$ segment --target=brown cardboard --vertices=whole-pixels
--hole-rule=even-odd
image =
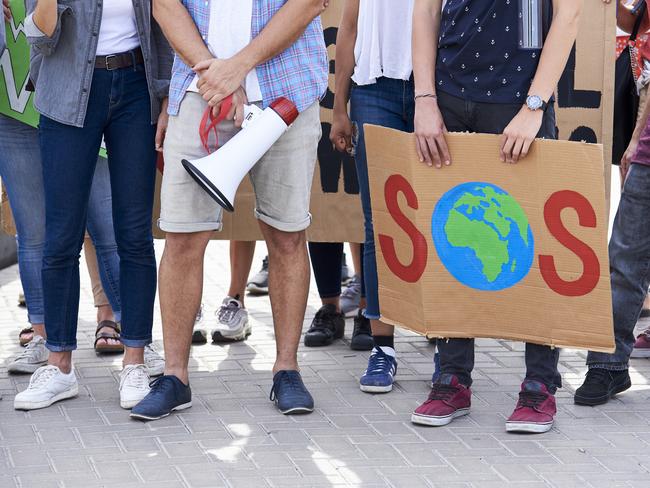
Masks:
[[[486,337],[517,340],[550,345],[612,352],[614,347],[607,245],[607,227],[604,184],[602,176],[603,150],[601,145],[560,141],[535,141],[527,159],[515,165],[503,164],[499,158],[499,135],[449,134],[448,139],[453,165],[439,170],[418,163],[413,135],[374,126],[366,126],[366,134],[376,240],[382,320],[434,337]],[[432,214],[437,203],[448,190],[464,182],[484,182],[496,185],[514,197],[526,213],[535,241],[535,258],[527,276],[510,288],[497,291],[481,291],[463,284],[454,277],[440,260],[432,235]],[[575,210],[565,209],[561,214],[561,222],[571,234],[595,251],[598,261],[595,288],[582,296],[568,297],[553,291],[541,276],[539,255],[553,256],[560,277],[571,282],[583,274],[583,262],[551,234],[544,217],[544,209],[549,196],[565,189],[586,197],[596,216],[596,228],[580,226]],[[427,250],[426,266],[420,279],[412,283],[400,278],[387,266],[387,246],[382,245],[380,235],[393,238],[399,262],[405,265],[412,261],[414,254],[412,241],[389,212],[384,194],[386,182],[391,175],[403,175],[417,195],[417,209],[410,208],[403,193],[398,198],[399,208],[426,238]]]

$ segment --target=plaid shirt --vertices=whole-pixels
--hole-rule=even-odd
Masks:
[[[256,69],[265,108],[279,97],[286,97],[295,103],[299,111],[305,110],[320,98],[326,90],[328,81],[328,64],[327,55],[320,18],[316,17],[309,25],[301,37],[289,48],[274,58],[260,65]],[[169,106],[168,111],[170,115],[177,115],[182,100],[195,74],[176,54],[174,62],[169,94]],[[251,30],[251,37],[255,38],[267,24],[275,13],[283,7],[287,0],[253,0],[253,8]],[[183,0],[183,3],[193,19],[203,39],[207,39],[209,27],[210,5],[209,0]]]

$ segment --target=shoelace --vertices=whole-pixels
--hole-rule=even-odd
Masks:
[[[150,389],[150,394],[155,394],[159,393],[163,394],[169,390],[173,389],[173,383],[170,377],[161,376],[157,378],[149,383]]]
[[[217,317],[219,321],[223,323],[228,325],[232,325],[237,313],[241,308],[234,302],[230,301],[227,305],[222,305],[217,312]]]
[[[438,382],[433,384],[432,389],[426,402],[427,403],[434,401],[445,401],[450,399],[453,395],[457,393],[458,387],[456,386],[444,384]]]
[[[379,349],[375,349],[370,357],[366,374],[370,374],[383,373],[391,371],[395,366],[392,358]]]
[[[360,294],[360,287],[361,285],[359,277],[355,275],[352,280],[349,284],[343,291],[340,298],[353,298]]]
[[[357,317],[354,321],[353,335],[362,334],[371,334],[371,330],[369,321],[362,317]]]
[[[330,319],[336,317],[336,312],[329,309],[321,309],[317,311],[312,324],[309,331],[333,332],[332,324]]]
[[[137,366],[130,368],[127,372],[121,379],[121,386],[128,381],[134,386],[139,389],[146,387],[149,382],[149,377],[146,373],[146,369],[144,365],[137,365]]]
[[[547,395],[543,393],[530,391],[521,391],[519,394],[519,400],[516,409],[528,407],[531,408],[537,408],[542,402],[546,400]]]
[[[293,392],[302,392],[303,388],[301,383],[300,378],[297,374],[292,374],[284,371],[279,373],[278,379],[274,381],[269,397],[270,401],[274,401],[277,397],[277,385],[282,384],[284,389]]]
[[[37,346],[41,344],[41,341],[35,341],[33,340],[26,344],[26,345],[22,352],[17,356],[16,357],[15,361],[17,361],[23,359],[31,359],[32,356]]]
[[[34,374],[30,380],[29,389],[35,389],[39,388],[44,384],[50,381],[59,371],[58,367],[52,366],[44,366],[46,367],[39,368]]]

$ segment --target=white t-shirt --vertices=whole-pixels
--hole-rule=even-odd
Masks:
[[[209,29],[207,43],[208,47],[214,56],[219,59],[226,59],[233,56],[250,43],[251,39],[251,31],[253,0],[211,0]],[[254,69],[247,74],[244,87],[249,102],[257,102],[263,99],[256,70]],[[196,84],[199,77],[195,77],[187,91],[197,91]]]
[[[140,42],[136,22],[135,13],[132,0],[103,0],[103,10],[96,55],[101,56],[126,52],[134,49],[140,46]]]
[[[354,51],[356,64],[352,80],[359,85],[374,84],[379,77],[407,80],[411,77],[412,71],[411,39],[412,31],[413,0],[360,0],[356,42]]]

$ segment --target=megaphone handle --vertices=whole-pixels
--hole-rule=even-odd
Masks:
[[[207,152],[209,154],[218,149],[218,136],[217,125],[225,120],[232,107],[232,103],[233,95],[228,95],[221,103],[219,115],[215,118],[212,111],[212,107],[208,106],[205,111],[202,118],[199,129],[199,133],[201,140],[203,146]],[[216,144],[213,150],[210,149],[209,142],[209,137],[212,130],[214,132],[216,140]]]

